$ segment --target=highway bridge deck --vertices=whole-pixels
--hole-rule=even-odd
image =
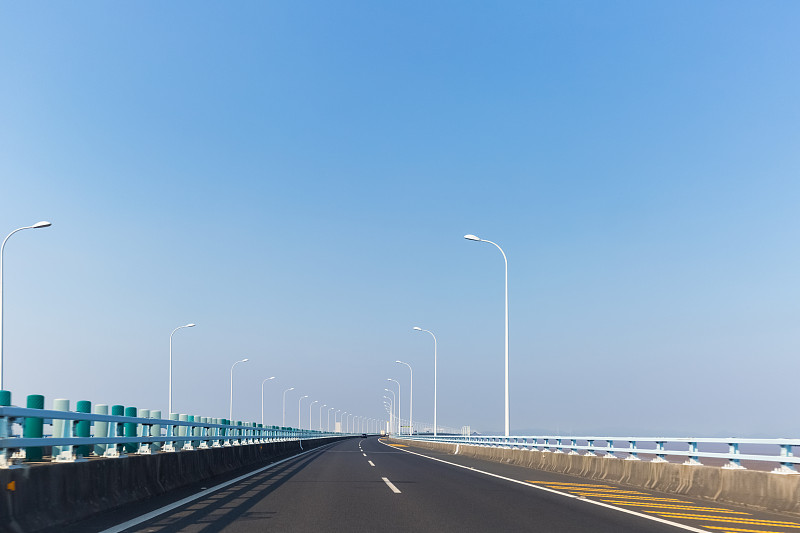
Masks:
[[[800,519],[700,501],[510,465],[499,464],[399,445],[389,445],[373,437],[337,442],[231,479],[220,479],[187,488],[179,492],[98,515],[80,523],[58,528],[59,533],[72,533],[92,531],[158,533],[168,532],[359,531],[500,531],[622,533],[693,531],[743,533],[800,531]]]

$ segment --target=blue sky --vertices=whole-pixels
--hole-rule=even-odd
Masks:
[[[267,387],[266,422],[280,422],[280,392],[288,386],[287,423],[296,424],[298,393],[350,412],[378,418],[387,376],[403,382],[403,415],[407,412],[407,371],[392,361],[408,360],[415,368],[415,419],[432,421],[432,347],[429,337],[411,331],[414,324],[435,331],[439,340],[439,422],[488,432],[503,431],[503,259],[493,247],[463,240],[468,232],[499,243],[509,256],[512,432],[796,436],[799,424],[791,414],[800,347],[797,232],[800,189],[800,37],[796,31],[800,8],[795,2],[239,2],[1,3],[0,7],[0,234],[46,218],[54,227],[12,236],[5,253],[5,384],[19,404],[27,394],[129,405],[166,411],[169,332],[188,321],[199,325],[174,336],[174,405],[182,413],[226,417],[230,364],[245,356],[251,361],[236,368],[235,418],[260,420],[260,380],[277,375]]]

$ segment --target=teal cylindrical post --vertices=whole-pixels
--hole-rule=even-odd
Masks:
[[[94,438],[105,438],[109,437],[109,422],[105,421],[99,421],[94,423]],[[94,409],[94,414],[105,415],[109,415],[109,406],[106,404],[97,404]],[[107,443],[94,444],[94,454],[100,456],[104,454],[107,448]]]
[[[11,392],[6,390],[0,390],[0,406],[10,406],[11,404]]]
[[[153,424],[151,427],[151,436],[157,438],[161,437],[161,424]],[[153,452],[158,452],[161,448],[161,441],[154,441],[151,446]],[[154,410],[150,412],[151,418],[156,419],[161,419],[161,410]]]
[[[179,432],[179,427],[174,425],[171,428],[171,435],[173,439],[170,444],[173,446],[173,451],[180,448],[180,443],[175,439]],[[173,421],[179,421],[179,414],[175,413],[170,413],[169,418]]]
[[[138,436],[143,437],[149,437],[150,435],[151,426],[144,424],[138,424]],[[150,418],[150,411],[147,409],[140,409],[138,415],[139,418]],[[141,448],[143,446],[149,450],[151,446],[151,443],[144,442],[146,443],[140,443],[137,445]]]
[[[75,430],[74,432],[76,437],[87,438],[91,436],[91,422],[88,420],[80,420],[75,422]],[[91,413],[91,401],[82,400],[77,402],[76,408],[76,412],[83,413]],[[86,457],[90,455],[91,451],[91,445],[80,445],[76,447],[75,452],[77,456]]]
[[[138,427],[136,423],[126,423],[124,425],[125,437],[138,437],[137,431]],[[137,417],[137,407],[126,407],[125,409],[124,416],[129,417]],[[125,448],[127,453],[136,453],[138,447],[138,443],[126,443]]]
[[[120,422],[113,422],[112,425],[111,436],[118,437],[124,437],[124,424]],[[111,416],[124,416],[125,411],[125,407],[122,405],[112,405],[111,410]],[[115,451],[119,452],[124,450],[120,444],[114,444]]]
[[[53,438],[71,438],[71,422],[67,420],[54,418],[52,421]],[[53,446],[51,454],[53,459],[68,459],[68,456],[71,456],[72,446]],[[60,411],[69,411],[69,399],[55,399],[53,402],[53,410]],[[62,452],[66,454],[64,457],[61,457]]]
[[[23,426],[23,438],[42,438],[43,434],[43,419],[36,417],[26,417]],[[26,462],[37,462],[42,460],[43,451],[41,447],[26,447]],[[44,409],[44,395],[27,395],[27,408],[32,409]]]
[[[188,436],[188,426],[183,425],[178,427],[178,434],[182,437]],[[183,414],[179,414],[179,421],[188,422],[189,415]],[[182,440],[178,442],[178,448],[181,449],[185,446],[186,441]]]
[[[189,435],[196,438],[199,434],[200,430],[199,426],[193,426],[189,428],[188,436]],[[198,423],[201,421],[199,416],[195,415],[188,415],[188,421]],[[192,447],[196,449],[200,444],[198,440],[192,440]]]

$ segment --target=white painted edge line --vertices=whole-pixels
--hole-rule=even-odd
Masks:
[[[375,465],[372,461],[368,461],[368,462],[370,465],[370,466],[374,467]]]
[[[217,491],[286,462],[304,455],[338,443],[334,442],[323,446],[308,450],[258,469],[210,488],[206,489],[199,493],[182,499],[160,508],[125,522],[99,532],[100,533],[118,533],[182,506]]]
[[[396,494],[400,494],[401,492],[388,478],[384,477],[382,477],[382,479],[386,484],[392,491],[392,492]]]
[[[629,514],[689,531],[697,533],[708,533],[707,530],[700,529],[642,513],[626,509],[601,502],[584,498],[526,482],[506,477],[500,475],[432,457],[408,450],[400,448],[400,451],[453,466],[501,479],[528,487],[556,494],[583,502],[596,505],[624,513]],[[390,445],[382,443],[385,447]],[[388,484],[388,480],[383,478]]]

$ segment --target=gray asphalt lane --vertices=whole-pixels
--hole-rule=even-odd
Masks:
[[[127,530],[131,532],[207,532],[244,533],[270,531],[304,532],[309,531],[505,531],[610,533],[675,532],[675,528],[483,475],[467,470],[434,462],[379,444],[376,437],[364,440],[349,440],[286,462],[272,470],[268,470]],[[401,493],[394,493],[383,478],[388,479]]]

